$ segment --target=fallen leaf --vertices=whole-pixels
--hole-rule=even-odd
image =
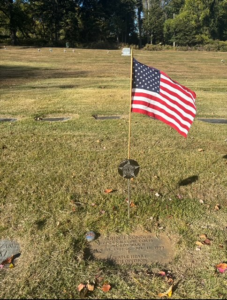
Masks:
[[[130,205],[130,207],[136,207],[135,203],[133,202],[131,202]]]
[[[108,284],[104,284],[102,287],[102,289],[104,292],[108,292],[111,288],[112,287]]]
[[[12,262],[9,266],[9,268],[14,268],[14,264]]]
[[[196,241],[195,244],[200,247],[203,246],[203,243],[199,241]]]
[[[79,284],[77,288],[79,292],[86,287],[85,286],[85,285],[81,283],[82,284]]]
[[[155,194],[156,197],[159,197],[160,195],[157,191]]]
[[[157,275],[162,276],[166,276],[166,272],[164,271],[159,271],[157,274]]]
[[[112,189],[107,189],[103,192],[108,193],[110,193],[114,190]]]
[[[207,235],[205,234],[203,234],[199,236],[201,239],[207,239]]]
[[[221,205],[217,204],[216,203],[215,210],[220,210],[220,206]]]
[[[204,202],[201,198],[199,201],[202,205]]]
[[[227,270],[227,269],[218,268],[218,271],[221,273],[225,273]]]
[[[200,148],[201,149],[198,149],[199,152],[203,152],[204,150]]]
[[[90,291],[94,291],[94,285],[93,284],[89,284],[88,282],[87,287],[87,289]]]
[[[11,264],[13,262],[14,256],[14,255],[10,257],[5,260],[1,263],[2,265]]]
[[[227,271],[227,264],[225,263],[221,263],[217,265],[216,266],[217,270],[221,273],[223,273]]]
[[[167,278],[167,281],[169,284],[173,284],[174,280],[174,279],[170,277],[171,278]]]
[[[159,293],[158,296],[161,297],[165,297],[166,296],[171,297],[172,295],[172,291],[173,285],[171,285],[169,289],[165,292],[163,293]]]
[[[207,238],[203,243],[207,245],[211,245],[211,240]]]

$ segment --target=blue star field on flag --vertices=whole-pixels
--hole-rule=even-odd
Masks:
[[[149,91],[159,93],[160,91],[160,71],[152,67],[149,67],[133,59],[134,60],[133,67],[133,88],[144,89],[148,90]]]

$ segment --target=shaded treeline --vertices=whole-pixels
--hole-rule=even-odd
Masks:
[[[111,0],[0,0],[0,37],[1,41],[9,41],[14,45],[23,43],[59,46],[63,45],[67,42],[72,45],[90,45],[93,43],[108,43],[114,45],[120,43],[137,45],[141,47],[146,44],[164,44],[169,45],[176,44],[182,46],[191,46],[199,44],[205,44],[214,40],[227,41],[227,0]]]

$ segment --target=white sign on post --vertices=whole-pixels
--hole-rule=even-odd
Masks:
[[[130,56],[131,54],[131,49],[129,48],[123,48],[122,51],[122,56]]]

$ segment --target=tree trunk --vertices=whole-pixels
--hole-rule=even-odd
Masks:
[[[11,41],[11,44],[15,46],[16,44],[17,46],[17,38],[16,34],[17,30],[16,23],[16,17],[14,13],[13,0],[10,0],[9,3],[9,23],[10,23],[9,25]]]

